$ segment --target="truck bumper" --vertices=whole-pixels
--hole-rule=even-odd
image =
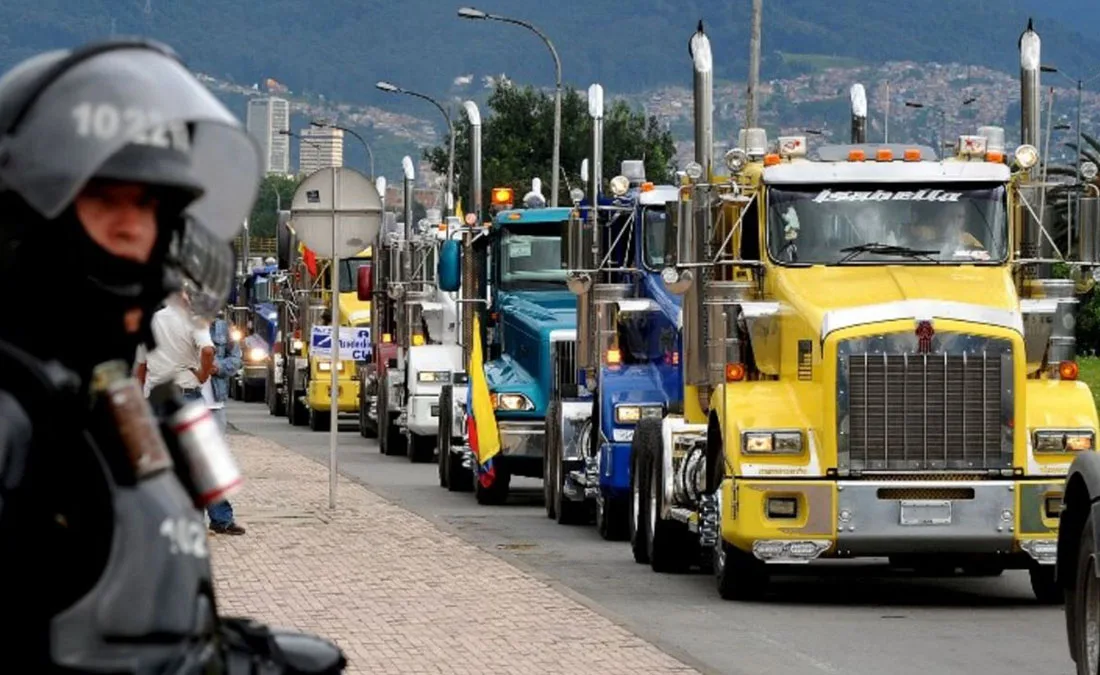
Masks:
[[[338,413],[357,413],[359,402],[359,382],[355,380],[340,380],[338,384]],[[311,381],[307,395],[307,403],[311,409],[319,411],[326,411],[331,409],[330,389],[332,384],[327,381]]]
[[[877,557],[899,555],[996,556],[1019,567],[1028,563],[1053,564],[1056,552],[1057,516],[1052,518],[1050,499],[1060,499],[1063,485],[1055,481],[1029,482],[1009,480],[959,481],[814,481],[744,480],[723,483],[721,503],[721,534],[725,541],[770,563],[806,562],[818,557]],[[776,515],[780,501],[785,504],[786,517]],[[793,517],[789,515],[792,500],[796,507]]]
[[[417,435],[434,437],[438,435],[439,415],[439,396],[418,396],[410,397],[407,412],[406,426],[409,431]]]
[[[241,371],[242,382],[251,385],[257,385],[266,383],[267,377],[267,368],[265,364],[250,364],[244,366]]]
[[[625,497],[630,495],[630,478],[632,451],[631,443],[617,442],[602,444],[601,448],[599,466],[599,479],[600,487],[609,493],[613,497]]]
[[[545,451],[545,422],[537,420],[497,420],[501,443],[501,455],[508,457],[541,459]]]

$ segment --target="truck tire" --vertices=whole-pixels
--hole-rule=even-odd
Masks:
[[[451,389],[449,385],[444,385],[440,397],[440,413],[437,427],[438,449],[437,462],[439,483],[440,487],[447,488],[449,484],[448,468],[451,443],[450,413]]]
[[[543,483],[544,505],[546,516],[551,519],[556,519],[557,512],[556,507],[558,498],[557,491],[556,471],[551,468],[552,452],[553,424],[549,421],[557,415],[558,402],[555,398],[549,404],[546,417],[544,434],[545,444],[543,456]]]
[[[311,408],[308,413],[308,423],[311,431],[329,431],[331,424],[330,411],[319,412]]]
[[[402,433],[396,423],[399,413],[386,413],[383,428],[380,432],[380,436],[382,443],[383,454],[387,456],[396,456],[403,455],[408,451],[406,438]]]
[[[675,573],[685,571],[689,566],[690,554],[695,548],[689,539],[687,530],[683,523],[672,520],[664,520],[660,516],[664,503],[663,487],[664,483],[663,448],[658,444],[656,448],[647,447],[649,487],[646,527],[646,533],[648,556],[651,567],[657,573]],[[644,420],[636,428],[636,435],[646,421]],[[654,426],[660,424],[654,420],[648,420]]]
[[[631,473],[630,478],[631,496],[628,525],[631,548],[635,562],[642,564],[649,564],[649,558],[646,534],[646,523],[648,519],[649,491],[649,480],[648,471],[650,451],[648,447],[659,447],[661,442],[659,430],[648,424],[641,424],[636,429],[632,444]]]
[[[1067,629],[1072,657],[1076,664],[1076,674],[1081,675],[1100,672],[1100,645],[1094,640],[1089,644],[1088,636],[1100,634],[1100,582],[1095,575],[1093,557],[1096,547],[1094,518],[1090,514],[1086,520],[1078,542],[1078,548],[1076,552],[1076,567],[1072,587],[1065,590]]]
[[[464,467],[461,459],[448,449],[444,461],[447,480],[447,490],[453,492],[468,492],[473,488],[472,476],[472,472],[468,469]]]
[[[509,491],[511,475],[507,472],[498,469],[493,482],[488,486],[483,486],[477,474],[471,471],[472,483],[478,505],[502,505],[506,503]]]
[[[585,500],[575,501],[566,497],[564,487],[566,479],[566,470],[562,456],[563,452],[560,429],[560,402],[556,400],[551,402],[547,412],[544,456],[547,457],[548,465],[552,475],[544,475],[544,486],[550,482],[554,495],[553,508],[557,523],[564,525],[578,525],[587,523],[589,514],[589,505]]]
[[[755,600],[763,596],[768,584],[768,577],[764,563],[756,559],[749,553],[742,551],[724,541],[719,534],[715,547],[713,566],[718,593],[722,599],[742,601]]]
[[[629,516],[629,501],[620,497],[614,497],[601,490],[600,494],[596,500],[596,523],[598,532],[605,541],[620,541],[626,539],[629,535],[627,523]]]
[[[1046,605],[1055,605],[1060,604],[1065,601],[1063,589],[1055,580],[1055,565],[1032,565],[1029,569],[1029,575],[1031,587],[1039,603]]]
[[[410,432],[407,438],[408,445],[407,454],[408,458],[411,463],[426,463],[431,462],[435,455],[437,441],[435,437],[417,435]]]

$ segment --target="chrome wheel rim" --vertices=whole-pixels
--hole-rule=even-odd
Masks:
[[[655,530],[658,516],[657,511],[657,495],[660,487],[657,483],[657,471],[651,471],[649,478],[650,487],[648,517],[648,534],[652,544],[652,537]]]
[[[639,527],[639,513],[641,500],[640,489],[636,467],[635,465],[635,471],[632,480],[631,519],[632,534],[636,534]]]
[[[721,528],[719,525],[715,533],[714,556],[714,566],[716,574],[721,574],[724,570],[726,562],[726,554],[721,535]],[[720,523],[723,511],[723,501],[721,488],[716,491],[717,517],[717,522]]]

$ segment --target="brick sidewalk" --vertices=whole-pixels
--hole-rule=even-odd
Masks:
[[[555,673],[582,674],[690,673],[695,671],[603,617],[503,561],[439,529],[422,518],[341,477],[338,489],[338,509],[328,511],[328,469],[264,439],[234,434],[229,438],[246,478],[245,487],[232,499],[237,516],[249,532],[242,537],[212,536],[211,544],[219,604],[222,613],[252,616],[276,626],[292,627],[333,638],[349,655],[349,673]]]

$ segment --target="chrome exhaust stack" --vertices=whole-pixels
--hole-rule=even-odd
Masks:
[[[866,143],[867,122],[867,101],[865,89],[861,83],[852,84],[850,91],[851,111],[851,142],[854,144],[862,144]]]

